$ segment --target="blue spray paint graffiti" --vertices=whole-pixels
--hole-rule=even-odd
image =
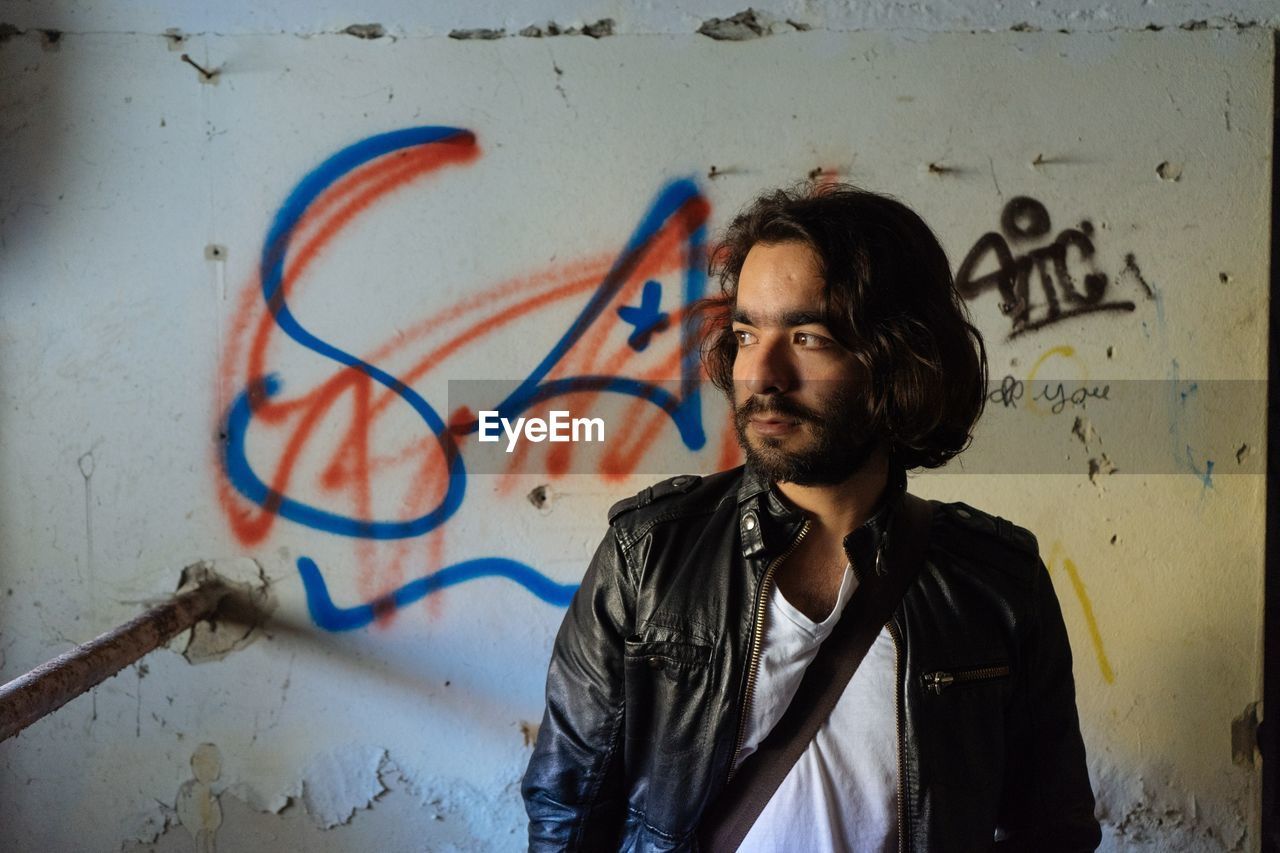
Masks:
[[[270,373],[252,381],[236,395],[226,414],[223,472],[237,493],[267,511],[311,529],[335,535],[372,540],[393,540],[419,537],[443,525],[462,506],[466,492],[466,464],[456,436],[476,431],[477,424],[449,427],[434,407],[403,380],[311,333],[293,314],[286,299],[285,268],[290,245],[311,208],[338,182],[360,168],[395,155],[440,146],[475,147],[475,137],[468,130],[446,127],[417,127],[374,136],[343,149],[303,178],[281,206],[265,239],[260,261],[261,296],[273,322],[290,340],[346,369],[359,371],[409,405],[437,442],[447,461],[446,487],[438,505],[412,519],[384,520],[352,517],[305,503],[269,485],[256,473],[245,448],[256,410],[281,391],[281,380]],[[508,419],[553,397],[585,390],[625,395],[651,402],[669,417],[687,448],[698,451],[707,443],[702,420],[697,348],[687,339],[694,331],[681,325],[680,393],[632,377],[595,374],[548,378],[573,345],[601,318],[659,235],[679,217],[696,209],[686,233],[683,298],[688,304],[704,296],[706,281],[702,266],[705,238],[706,203],[692,179],[673,180],[660,190],[606,275],[564,333],[513,392],[492,408]],[[320,568],[305,555],[296,561],[313,621],[325,630],[340,631],[364,627],[380,615],[410,604],[437,590],[485,577],[501,577],[516,583],[541,600],[565,607],[577,586],[559,584],[525,563],[499,557],[467,560],[424,575],[375,600],[344,609],[333,602]],[[646,281],[639,307],[620,308],[618,315],[636,327],[628,343],[636,350],[644,349],[653,333],[665,327],[668,315],[659,311],[661,284]]]
[[[669,314],[660,310],[662,288],[659,282],[650,280],[645,283],[640,306],[620,306],[617,311],[619,317],[634,327],[634,332],[628,337],[628,345],[637,351],[646,349],[654,333],[663,330],[669,324]]]

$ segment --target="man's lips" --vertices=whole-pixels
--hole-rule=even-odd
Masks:
[[[779,417],[749,417],[749,422],[753,430],[762,435],[780,435],[788,433],[799,427],[799,420]]]

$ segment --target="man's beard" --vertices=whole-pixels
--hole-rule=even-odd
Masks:
[[[822,398],[822,410],[814,410],[783,396],[769,395],[762,397],[753,395],[734,411],[735,431],[749,465],[774,482],[787,482],[799,485],[830,485],[844,482],[864,466],[879,444],[878,438],[868,432],[859,414],[859,407],[853,394],[847,388],[840,388]],[[774,416],[793,420],[805,425],[812,438],[808,446],[795,450],[784,450],[785,441],[794,440],[795,434],[781,437],[749,435],[749,419],[754,416]]]

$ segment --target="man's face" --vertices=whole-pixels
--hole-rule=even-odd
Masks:
[[[749,462],[771,480],[806,485],[831,484],[845,481],[863,465],[877,444],[863,423],[858,402],[865,386],[865,373],[850,351],[836,341],[824,321],[825,286],[816,254],[806,243],[791,242],[776,244],[756,244],[748,253],[739,276],[732,329],[739,342],[733,370],[735,422],[738,438]]]

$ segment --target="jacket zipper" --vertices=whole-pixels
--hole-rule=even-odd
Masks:
[[[888,630],[894,647],[895,657],[895,721],[897,772],[897,807],[898,847],[899,853],[906,853],[906,839],[903,832],[905,807],[903,770],[902,757],[904,753],[904,742],[902,720],[902,682],[901,661],[898,631],[891,617],[885,626]],[[846,552],[852,570],[860,586],[863,579],[856,560]],[[877,575],[880,571],[881,551],[877,547],[876,564]]]
[[[922,676],[926,689],[931,690],[936,694],[940,694],[948,687],[953,685],[1008,676],[1012,670],[1007,664],[997,666],[965,669],[952,672],[938,671],[927,673]]]
[[[898,850],[903,853],[907,850],[906,839],[903,829],[905,822],[905,782],[903,771],[904,738],[902,720],[903,713],[902,688],[903,677],[900,650],[900,636],[891,616],[885,626],[888,630],[894,647],[895,657],[895,721],[897,772],[897,806]],[[856,561],[847,553],[845,554],[860,586],[863,580]],[[878,547],[875,564],[877,574],[879,574],[882,551]]]
[[[891,619],[886,625],[893,643],[895,654],[895,723],[897,739],[898,792],[897,803],[898,850],[902,853],[907,849],[904,831],[905,799],[905,782],[903,770],[904,738],[902,721],[903,711],[903,701],[902,690],[903,678],[899,634],[895,623]]]
[[[738,730],[733,750],[730,757],[730,767],[726,783],[732,779],[736,770],[737,757],[743,742],[761,655],[763,624],[767,609],[769,589],[778,566],[793,553],[810,529],[810,521],[806,520],[797,536],[786,550],[769,564],[761,580],[756,599],[744,693]]]

